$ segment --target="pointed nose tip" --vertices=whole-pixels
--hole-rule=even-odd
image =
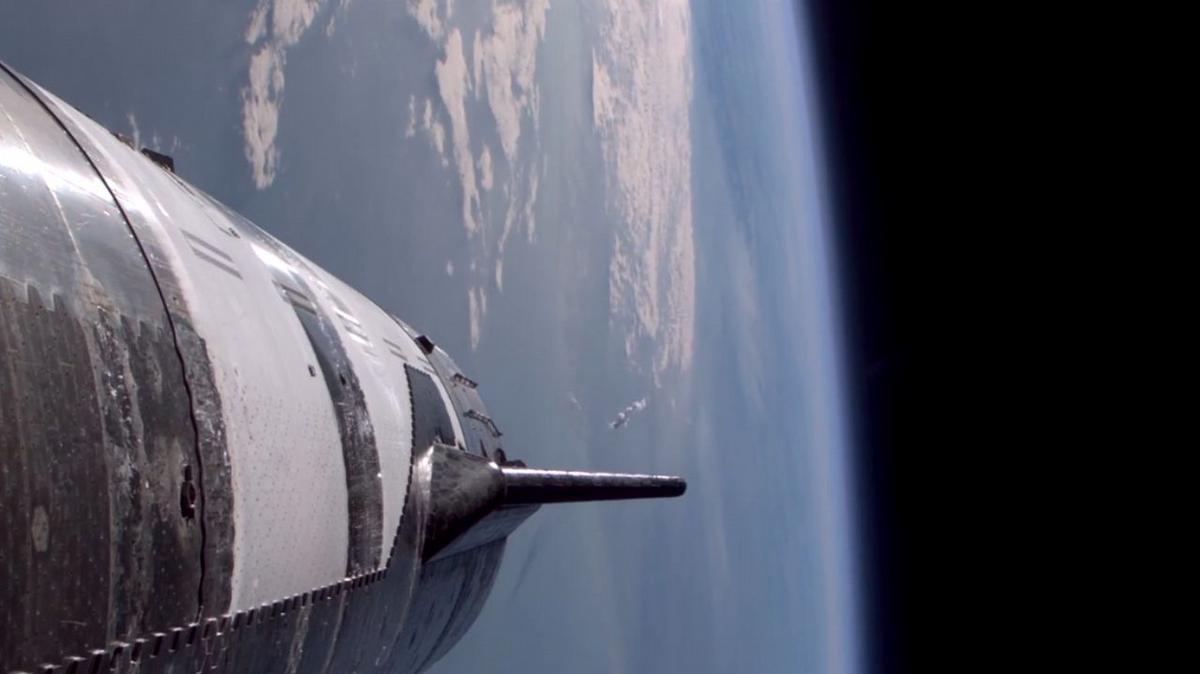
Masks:
[[[677,497],[686,492],[686,480],[676,476],[548,470],[512,467],[505,466],[501,469],[505,479],[505,502],[509,504],[570,502]]]
[[[687,484],[686,480],[680,477],[675,476],[668,478],[672,481],[666,491],[668,491],[667,496],[674,497],[680,496],[686,493],[687,489]]]

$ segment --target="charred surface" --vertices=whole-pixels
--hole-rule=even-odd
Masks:
[[[0,670],[58,660],[64,652],[82,653],[116,640],[186,622],[198,616],[203,536],[195,517],[187,518],[179,506],[186,473],[197,468],[195,436],[178,353],[152,276],[114,199],[79,146],[30,90],[0,66],[0,233],[0,482],[0,644]]]
[[[166,327],[137,324],[102,312],[92,328],[95,352],[91,359],[99,386],[109,478],[112,574],[110,621],[117,639],[178,623],[179,617],[197,614],[202,540],[198,522],[178,507],[181,491],[187,488],[195,471],[192,427],[187,397],[172,336]]]
[[[235,530],[233,516],[235,497],[233,492],[230,459],[227,449],[225,424],[221,409],[221,399],[215,382],[209,354],[205,342],[180,314],[172,322],[177,350],[187,376],[181,388],[190,398],[193,426],[193,444],[199,468],[195,475],[201,498],[201,514],[200,525],[204,534],[204,542],[201,565],[203,576],[199,594],[201,607],[196,616],[221,614],[228,610],[232,595],[233,555]]]
[[[138,298],[138,307],[145,307],[155,316],[164,316],[172,331],[177,360],[184,373],[181,389],[188,395],[193,421],[194,477],[198,490],[200,513],[199,526],[204,544],[200,563],[202,582],[197,592],[203,611],[198,608],[191,618],[198,619],[202,613],[217,614],[228,609],[232,594],[234,525],[233,521],[234,495],[231,488],[231,470],[220,398],[213,376],[212,364],[204,341],[195,330],[191,312],[180,289],[180,283],[152,214],[145,210],[126,210],[116,203],[114,193],[138,194],[137,186],[91,138],[74,125],[52,100],[37,99],[55,121],[76,151],[81,152],[89,170],[99,175],[99,184],[112,200],[121,231],[96,241],[110,250],[118,240],[123,243],[120,261],[108,259],[112,253],[97,255],[99,263],[118,272],[140,271],[136,278],[121,285],[126,295]],[[35,86],[21,78],[22,83],[32,92]]]
[[[106,643],[109,631],[110,501],[106,482],[93,477],[108,475],[103,448],[104,429],[90,360],[82,356],[88,353],[86,328],[60,305],[47,307],[36,289],[29,292],[6,279],[0,279],[0,353],[5,358],[0,373],[0,472],[5,478],[0,484],[0,565],[5,601],[0,603],[0,671],[56,659],[64,652],[83,652],[90,646]]]
[[[186,622],[197,613],[201,540],[197,524],[182,517],[178,503],[184,471],[193,460],[192,431],[173,342],[167,330],[100,311],[91,321],[81,320],[59,297],[47,302],[37,290],[0,278],[0,470],[0,570],[6,601],[0,603],[0,669],[58,659],[65,652],[81,652],[112,641]]]

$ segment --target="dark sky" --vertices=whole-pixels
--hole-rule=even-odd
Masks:
[[[850,384],[850,400],[858,421],[854,430],[861,499],[857,518],[868,580],[861,597],[865,603],[863,617],[869,631],[867,658],[877,672],[900,671],[907,652],[904,614],[907,608],[903,542],[904,510],[898,507],[900,449],[895,427],[905,355],[900,344],[896,296],[904,291],[895,286],[902,261],[895,245],[898,232],[896,196],[882,177],[891,153],[883,146],[898,143],[895,122],[889,119],[889,68],[884,54],[887,40],[883,4],[862,0],[839,2],[817,0],[801,4],[800,11],[809,13],[825,125],[831,196],[841,263],[841,286],[846,297],[847,374]]]
[[[978,217],[964,208],[963,185],[975,168],[958,160],[973,147],[960,96],[972,74],[963,50],[950,49],[951,35],[964,36],[942,11],[874,0],[814,0],[798,3],[812,24],[828,156],[843,289],[847,299],[848,376],[863,507],[858,512],[867,572],[864,596],[872,670],[879,672],[913,671],[935,653],[944,659],[957,631],[971,628],[945,623],[970,593],[959,593],[954,584],[973,573],[961,566],[960,532],[972,526],[963,502],[952,499],[967,474],[965,458],[978,451],[973,428],[965,436],[959,414],[971,399],[960,386],[971,379],[971,369],[960,358],[972,348],[955,337],[963,332],[962,318],[974,311],[961,268],[974,252],[957,245]],[[982,349],[967,357],[990,359]]]

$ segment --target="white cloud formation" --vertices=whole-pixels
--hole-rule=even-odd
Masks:
[[[540,180],[540,174],[535,172],[530,179],[528,196],[524,203],[523,209],[526,228],[527,239],[529,243],[535,242],[536,229],[536,225],[534,208],[538,197],[538,192]],[[545,170],[545,163],[543,162],[542,169]]]
[[[242,90],[244,151],[251,167],[253,180],[258,189],[264,189],[272,183],[275,177],[279,154],[275,141],[277,135],[280,106],[284,85],[283,59],[281,51],[270,46],[262,46],[251,58],[249,72],[249,85]]]
[[[331,38],[335,35],[338,16],[343,13],[348,9],[352,1],[353,0],[338,0],[337,12],[331,12],[329,20],[325,28],[324,33],[327,38]]]
[[[481,300],[482,290],[476,287],[473,287],[468,290],[468,311],[470,340],[472,349],[476,349],[480,341],[483,313],[483,301]]]
[[[480,31],[476,30],[474,35],[474,39],[472,51],[473,65],[473,79],[476,84],[480,83],[482,79],[483,46]],[[484,88],[477,86],[475,90],[475,96],[478,100],[483,93]]]
[[[610,320],[624,333],[625,349],[632,363],[638,364],[646,354],[656,383],[670,368],[689,369],[694,342],[695,280],[691,184],[690,104],[692,96],[690,10],[686,0],[644,0],[627,4],[609,0],[603,3],[599,42],[593,53],[593,118],[607,166],[606,184],[609,199],[624,223],[614,234],[614,248],[609,270]]]
[[[540,181],[540,174],[535,170],[529,174],[524,186],[525,192],[518,192],[515,186],[506,186],[506,191],[510,196],[503,229],[497,245],[497,256],[502,257],[507,246],[508,241],[517,224],[522,222],[526,228],[527,239],[531,244],[534,240],[536,225],[534,208],[537,200]],[[523,174],[518,173],[517,178],[521,178]]]
[[[471,348],[476,349],[479,344],[482,334],[483,319],[487,312],[487,302],[488,298],[486,289],[480,286],[474,286],[468,290],[469,327]]]
[[[272,34],[275,39],[288,46],[295,44],[299,40],[312,24],[324,0],[272,0],[271,5],[271,24]],[[259,0],[261,5],[267,0]]]
[[[255,186],[259,189],[269,188],[275,177],[279,160],[279,152],[276,143],[285,82],[284,70],[287,49],[296,44],[310,28],[325,0],[260,0],[250,16],[245,35],[246,42],[254,48],[248,67],[248,83],[241,91],[243,120],[244,152],[250,165]]]
[[[267,1],[260,1],[250,15],[250,19],[245,34],[245,40],[247,44],[255,44],[265,36],[267,31],[267,21],[269,17],[271,7],[271,3]]]
[[[443,167],[449,166],[449,161],[445,148],[445,130],[444,126],[434,113],[431,99],[425,99],[422,115],[418,116],[416,109],[416,102],[415,95],[410,95],[408,106],[408,112],[409,118],[405,130],[405,138],[413,138],[419,129],[424,132],[426,138],[437,154]]]
[[[415,19],[418,24],[430,38],[439,39],[443,34],[443,25],[439,13],[438,0],[406,0],[406,8],[409,15]],[[452,6],[447,11],[448,15],[452,14]]]
[[[470,236],[480,228],[480,204],[473,157],[470,147],[470,135],[465,105],[465,101],[470,85],[460,32],[455,28],[449,34],[444,48],[445,56],[434,66],[439,94],[450,120],[452,154],[458,171],[462,189],[462,220]]]
[[[415,135],[416,131],[417,120],[415,104],[415,95],[410,95],[408,102],[408,121],[405,130],[405,138],[411,138]]]
[[[134,149],[140,149],[142,147],[142,140],[140,128],[134,113],[131,111],[127,113],[127,118],[131,131]]]
[[[538,89],[535,82],[537,47],[544,35],[549,0],[528,0],[523,4],[494,4],[491,30],[485,35],[475,34],[474,69],[477,86],[485,86],[490,109],[496,122],[503,150],[510,163],[514,160],[521,132],[522,120],[527,115],[531,117],[536,128],[538,121]],[[481,76],[486,84],[480,82]]]
[[[440,4],[435,0],[407,0],[407,11],[430,38],[442,44],[442,56],[433,67],[440,104],[436,112],[427,100],[423,118],[417,120],[415,99],[411,100],[406,136],[411,137],[418,127],[424,129],[445,165],[453,163],[461,191],[461,218],[467,233],[470,274],[476,284],[468,294],[469,316],[472,327],[472,346],[477,345],[487,310],[486,287],[494,283],[497,290],[503,290],[503,253],[513,229],[522,224],[531,242],[535,233],[534,213],[539,179],[537,158],[522,156],[520,139],[527,124],[538,129],[540,99],[536,82],[536,50],[544,36],[549,0],[497,0],[491,4],[490,22],[484,29],[475,31],[469,44],[465,44],[460,28],[451,25],[453,2]],[[479,140],[491,131],[470,128],[469,104],[485,101],[494,121],[502,152],[493,154],[493,146]],[[487,230],[492,220],[481,194],[499,187],[506,201],[502,233],[498,237]],[[440,118],[448,118],[448,135]],[[468,46],[472,57],[469,65],[465,56]]]
[[[480,173],[480,187],[484,190],[491,190],[493,186],[493,178],[492,159],[490,149],[487,144],[484,144],[477,162],[477,167]]]

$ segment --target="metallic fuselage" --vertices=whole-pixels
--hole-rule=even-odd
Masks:
[[[420,671],[445,653],[474,621],[493,583],[508,534],[543,502],[682,494],[682,481],[657,477],[534,471],[503,457],[500,434],[468,377],[437,347],[368,299],[38,86],[0,66],[0,671],[277,672]]]

